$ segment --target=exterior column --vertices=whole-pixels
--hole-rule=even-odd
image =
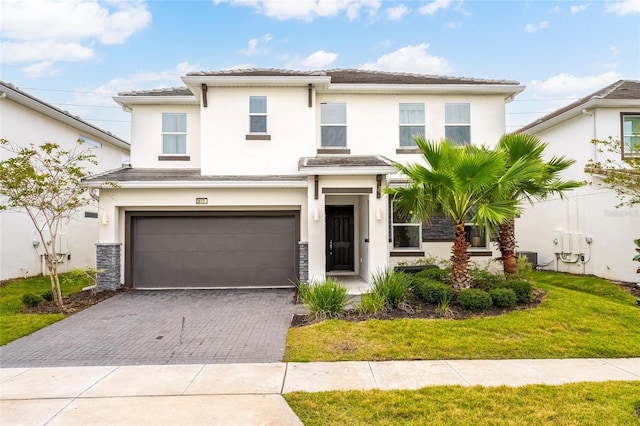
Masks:
[[[96,287],[97,291],[112,291],[118,289],[121,285],[121,276],[120,272],[121,258],[121,243],[96,243],[96,249],[97,253],[96,260],[96,269],[100,272],[97,274]]]
[[[299,244],[299,280],[302,282],[307,282],[309,278],[309,269],[308,246],[308,242],[304,242],[300,241]]]

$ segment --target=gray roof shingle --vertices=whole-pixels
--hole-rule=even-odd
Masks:
[[[90,183],[105,182],[222,182],[247,181],[251,182],[270,181],[276,182],[293,181],[302,181],[306,180],[306,176],[292,175],[254,175],[250,176],[230,175],[203,175],[200,169],[171,169],[149,168],[135,168],[127,167],[110,171],[87,178],[83,181]]]
[[[325,155],[327,156],[304,157],[299,160],[299,170],[302,170],[310,168],[359,168],[382,167],[393,167],[393,162],[385,157],[376,155],[362,156],[364,155]]]

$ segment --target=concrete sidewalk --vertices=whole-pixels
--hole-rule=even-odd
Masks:
[[[621,380],[640,381],[640,358],[622,359],[467,360],[309,363],[154,365],[149,366],[25,368],[0,368],[0,424],[5,425],[90,425],[113,424],[144,425],[150,424],[213,425],[301,425],[299,421],[280,394],[296,391],[316,392],[329,390],[412,389],[436,385],[491,386],[504,385],[549,384],[554,385],[572,382]]]

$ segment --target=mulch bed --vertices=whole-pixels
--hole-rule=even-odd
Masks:
[[[115,291],[104,291],[100,292],[88,291],[83,291],[65,296],[63,296],[63,304],[64,306],[63,313],[68,314],[73,314],[83,310],[123,292],[128,291],[128,289],[121,288]],[[46,301],[34,307],[24,308],[21,313],[40,314],[60,313],[58,306],[55,302],[50,302]]]

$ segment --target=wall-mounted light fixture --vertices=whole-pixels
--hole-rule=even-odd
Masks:
[[[107,225],[109,222],[109,217],[107,213],[103,213],[101,218],[101,222],[103,225]]]
[[[382,220],[382,212],[380,208],[378,207],[376,210],[376,216],[375,216],[378,221]]]
[[[320,216],[318,207],[317,209],[316,207],[313,212],[313,220],[315,221],[319,221]]]

